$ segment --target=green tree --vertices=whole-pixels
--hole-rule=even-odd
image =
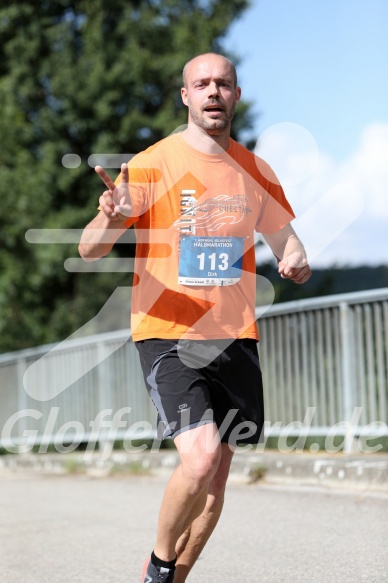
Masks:
[[[29,229],[66,228],[82,228],[95,214],[101,184],[88,164],[88,157],[95,153],[137,153],[168,134],[186,121],[186,110],[180,102],[181,73],[184,63],[194,55],[211,50],[222,51],[222,43],[229,26],[248,5],[248,0],[50,0],[6,2],[0,0],[0,262],[0,352],[63,339],[94,316],[117,286],[131,284],[130,275],[117,274],[69,273],[64,268],[65,258],[78,256],[76,245],[32,245],[26,241],[25,234]],[[250,127],[249,104],[241,103],[236,114],[234,138],[239,131]],[[83,163],[73,168],[65,168],[62,163],[64,154],[76,154]],[[132,250],[121,244],[114,252],[128,255]]]

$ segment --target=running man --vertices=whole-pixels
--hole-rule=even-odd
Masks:
[[[311,275],[304,248],[291,225],[294,214],[274,173],[267,164],[230,137],[231,122],[241,95],[234,65],[222,55],[207,52],[194,58],[184,66],[181,97],[188,110],[188,125],[183,131],[173,134],[131,159],[114,183],[101,166],[95,169],[107,187],[99,199],[99,213],[84,230],[79,247],[80,254],[87,262],[106,256],[126,229],[134,225],[137,241],[131,319],[132,337],[138,350],[147,388],[157,409],[164,437],[172,436],[181,461],[168,482],[160,510],[155,545],[143,572],[143,583],[184,583],[216,525],[222,511],[226,483],[235,447],[239,444],[257,444],[261,440],[264,418],[263,395],[257,344],[259,338],[255,315],[256,275],[253,233],[260,232],[277,259],[279,275],[302,285]]]

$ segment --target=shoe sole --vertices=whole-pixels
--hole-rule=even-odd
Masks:
[[[144,583],[145,578],[148,567],[150,560],[150,558],[147,558],[143,566],[141,578],[141,583]]]

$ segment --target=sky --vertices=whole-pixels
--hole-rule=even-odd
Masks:
[[[369,265],[374,266],[388,263],[388,0],[251,0],[251,5],[231,27],[223,45],[239,57],[237,72],[244,99],[251,102],[254,115],[254,127],[250,134],[257,142],[255,151],[273,167],[297,216],[293,225],[305,244],[311,265],[316,267]],[[269,257],[269,251],[263,250],[262,259]]]

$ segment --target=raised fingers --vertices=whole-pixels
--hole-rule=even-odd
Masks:
[[[126,163],[123,163],[121,166],[121,183],[128,183],[129,181],[129,174],[128,167]]]
[[[95,169],[96,172],[111,192],[115,189],[115,185],[112,179],[111,178],[104,169],[100,166],[96,166]]]
[[[99,200],[100,208],[109,219],[115,221],[122,221],[131,216],[132,208],[128,190],[129,173],[127,164],[122,164],[121,169],[120,182],[116,185],[104,169],[100,166],[96,166],[95,170],[106,186],[109,190],[104,191]]]

